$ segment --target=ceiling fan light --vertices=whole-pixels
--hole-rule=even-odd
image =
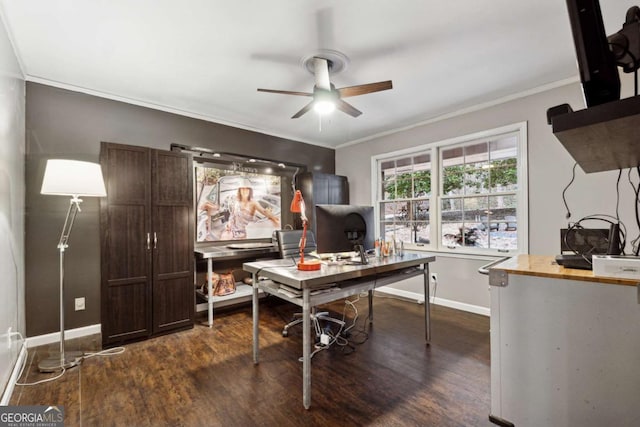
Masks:
[[[328,114],[334,111],[336,107],[334,102],[330,100],[319,100],[314,103],[314,110],[317,112],[322,115]]]

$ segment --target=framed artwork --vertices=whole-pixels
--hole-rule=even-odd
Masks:
[[[225,165],[193,162],[195,166],[196,228],[196,242],[234,241],[271,238],[273,231],[280,228],[282,219],[281,176],[259,173],[258,169],[245,168],[239,167],[235,164]]]

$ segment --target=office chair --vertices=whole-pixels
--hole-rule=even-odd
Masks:
[[[302,234],[302,230],[277,230],[276,235],[281,258],[294,258],[299,256],[299,245]],[[316,312],[314,307],[311,313],[311,322],[316,332],[318,341],[322,332],[320,321],[332,322],[338,324],[342,328],[346,324],[341,320],[330,317],[328,312]],[[315,251],[316,247],[315,238],[313,232],[307,230],[306,239],[306,243],[304,251],[305,257],[309,256],[312,257],[311,252]],[[288,336],[288,330],[292,327],[303,322],[302,313],[293,313],[294,320],[284,326],[282,333],[284,337]]]

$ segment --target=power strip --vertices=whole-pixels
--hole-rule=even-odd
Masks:
[[[320,337],[320,343],[323,345],[328,346],[330,343],[330,339],[331,337],[329,335],[322,333]]]

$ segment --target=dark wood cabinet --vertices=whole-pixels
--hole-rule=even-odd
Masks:
[[[309,228],[315,232],[315,211],[314,206],[318,204],[349,204],[349,187],[347,177],[338,175],[314,172],[305,172],[296,176],[296,188],[301,191],[307,208],[306,214],[309,221]]]
[[[101,314],[103,345],[109,345],[146,338],[150,336],[193,326],[194,311],[193,258],[193,240],[194,232],[192,176],[193,170],[190,156],[185,154],[110,143],[101,143],[101,159],[108,195],[101,202]]]

